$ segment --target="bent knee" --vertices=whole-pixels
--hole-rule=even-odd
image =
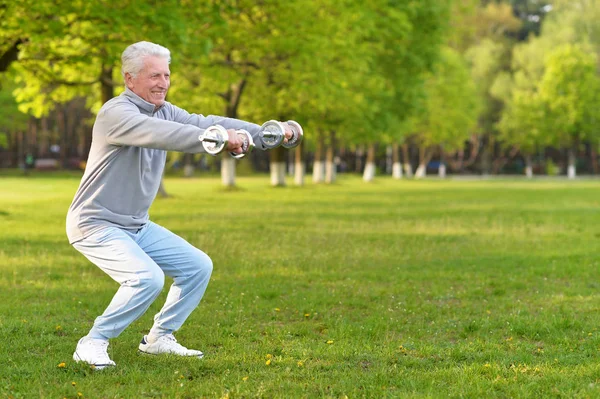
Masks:
[[[213,267],[213,263],[211,258],[205,253],[201,252],[194,260],[194,269],[192,274],[199,277],[204,278],[209,277],[212,273]]]
[[[164,273],[160,272],[155,272],[155,273],[141,277],[139,281],[140,288],[149,290],[153,292],[160,292],[163,288],[165,282],[165,278]]]
[[[204,254],[203,255],[203,256],[199,258],[197,267],[198,271],[202,274],[206,274],[210,276],[213,270],[213,264],[212,260],[208,255]]]

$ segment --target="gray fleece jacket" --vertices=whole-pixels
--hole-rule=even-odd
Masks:
[[[92,132],[92,142],[85,171],[66,218],[66,230],[70,244],[78,241],[104,226],[113,226],[132,231],[138,231],[149,219],[148,211],[158,191],[165,164],[167,151],[198,153],[205,152],[198,138],[208,127],[218,124],[228,129],[246,129],[253,137],[257,148],[264,149],[258,135],[261,126],[231,118],[192,114],[167,102],[157,109],[127,88],[122,94],[106,102],[99,111]]]

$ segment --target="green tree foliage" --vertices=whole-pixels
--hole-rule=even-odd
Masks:
[[[167,46],[171,45],[185,53],[194,54],[189,50],[192,45],[203,48],[201,40],[195,39],[198,26],[211,22],[209,8],[203,13],[191,2],[181,2],[173,0],[161,1],[159,13],[152,1],[128,0],[107,3],[101,0],[59,0],[52,2],[28,0],[16,1],[4,1],[0,8],[2,15],[0,26],[3,32],[1,48],[9,48],[16,40],[21,43],[18,47],[18,62],[13,63],[16,81],[19,85],[15,92],[21,111],[39,116],[46,114],[54,108],[54,104],[66,102],[77,96],[87,97],[90,108],[97,109],[101,103],[114,96],[114,88],[121,86],[118,67],[120,54],[127,45],[140,40],[156,41]]]
[[[596,140],[598,136],[597,122],[600,118],[599,106],[600,106],[598,90],[600,89],[600,82],[597,75],[597,57],[577,46],[571,45],[564,45],[554,50],[547,59],[545,72],[540,83],[539,91],[540,97],[547,105],[547,126],[548,138],[551,143],[571,148],[584,140]]]
[[[438,145],[445,151],[453,151],[462,147],[476,124],[478,112],[480,107],[476,93],[476,88],[467,65],[459,53],[450,48],[445,48],[442,52],[442,58],[426,83],[427,99],[420,113],[416,118],[415,125],[416,132],[415,139],[421,150],[420,165],[416,176],[423,177],[425,168]]]

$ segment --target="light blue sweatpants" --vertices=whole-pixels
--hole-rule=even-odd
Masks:
[[[213,265],[209,256],[172,232],[152,222],[148,222],[140,231],[133,233],[114,227],[107,227],[73,244],[78,251],[120,284],[119,289],[102,315],[96,318],[88,337],[100,339],[108,339],[116,337],[128,326],[144,313],[163,289],[165,275],[172,277],[174,281],[170,288],[165,304],[159,313],[154,316],[154,324],[149,333],[156,336],[172,333],[180,328],[192,311],[196,308],[204,294],[212,272]]]

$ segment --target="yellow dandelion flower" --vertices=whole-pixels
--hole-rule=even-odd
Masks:
[[[298,361],[297,364],[298,367],[302,367],[303,366],[303,362],[302,361]]]
[[[310,317],[310,313],[306,313],[305,312],[304,317]]]
[[[249,377],[250,376],[246,376],[242,378],[243,381],[247,381]]]
[[[279,312],[280,310],[280,308],[275,308],[275,311]]]
[[[76,386],[77,384],[77,383],[73,381],[72,383],[71,381],[71,385],[73,386]]]
[[[271,364],[271,359],[269,359],[264,363],[268,366]]]
[[[487,363],[483,365],[485,366],[483,367],[488,368],[492,366],[488,363]]]
[[[510,341],[509,342],[513,340],[513,338],[512,337],[508,337],[506,340],[506,341]]]
[[[329,344],[333,344],[335,342],[333,340],[329,340],[325,343]]]
[[[78,392],[77,395],[79,397],[83,397],[83,394],[80,392]]]
[[[64,362],[62,362],[58,364],[58,368],[64,368],[66,367],[66,363]]]
[[[55,328],[56,331],[58,331],[62,330],[62,327],[59,325],[58,324]]]
[[[266,359],[272,359],[272,355],[271,354],[267,354],[266,357]]]

